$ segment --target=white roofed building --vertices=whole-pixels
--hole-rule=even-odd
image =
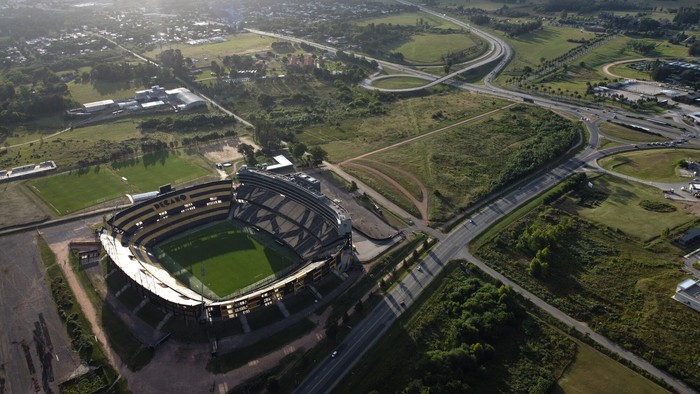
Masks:
[[[206,105],[206,102],[200,97],[189,90],[183,87],[175,89],[165,91],[166,95],[167,95],[169,100],[176,101],[180,103],[177,107],[181,110],[188,110],[207,106]]]
[[[104,110],[118,107],[114,100],[108,99],[110,100],[104,100],[95,102],[87,103],[83,105],[86,112],[91,113],[98,112]]]
[[[676,292],[672,298],[686,305],[699,312],[700,312],[700,285],[697,280],[691,279],[686,279],[677,286]]]

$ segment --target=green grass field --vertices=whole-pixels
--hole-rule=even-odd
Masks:
[[[551,393],[556,394],[617,393],[625,392],[642,394],[667,393],[664,389],[607,356],[579,341],[576,341],[577,349],[576,358],[557,382]]]
[[[610,137],[623,140],[637,142],[646,142],[665,141],[669,138],[644,133],[627,128],[610,122],[605,122],[600,124],[600,128],[601,132]]]
[[[381,88],[395,89],[404,88],[409,88],[421,86],[425,85],[430,82],[426,80],[418,78],[406,77],[397,77],[395,78],[391,78],[379,80],[373,83],[373,87],[374,86]]]
[[[164,253],[186,270],[193,275],[218,296],[224,297],[238,290],[261,280],[299,262],[298,258],[293,260],[291,252],[285,257],[274,248],[265,245],[254,236],[245,231],[245,227],[230,221],[226,221],[201,228],[157,245],[156,250]],[[201,276],[201,269],[205,269],[205,275]]]
[[[619,229],[643,241],[659,236],[667,228],[672,229],[690,221],[692,217],[685,212],[682,205],[671,200],[665,200],[661,191],[653,187],[608,175],[604,175],[591,180],[595,190],[601,190],[609,196],[593,208],[579,206],[574,199],[568,198],[558,206],[565,211],[608,226]],[[673,212],[654,212],[646,210],[638,204],[643,200],[669,203],[678,209]]]
[[[199,60],[194,63],[199,66],[203,66],[210,65],[212,60],[216,60],[217,58],[237,54],[252,53],[271,50],[271,43],[280,40],[269,37],[256,35],[251,33],[241,33],[243,34],[232,35],[224,37],[227,41],[220,43],[214,43],[202,45],[194,45],[184,44],[170,45],[166,48],[158,49],[144,53],[144,56],[155,59],[160,52],[167,49],[180,49],[184,57],[189,57]],[[206,56],[207,60],[203,60]]]
[[[636,151],[622,153],[600,159],[599,163],[603,168],[621,173],[622,174],[645,180],[660,182],[681,182],[689,179],[678,176],[678,162],[681,160],[696,161],[700,161],[700,151],[696,150],[682,149],[664,149],[662,150]]]
[[[99,165],[88,168],[36,179],[28,182],[29,188],[60,215],[65,215],[118,197],[128,192],[128,187],[107,165]]]
[[[628,64],[622,63],[610,67],[609,72],[615,75],[630,79],[645,80],[650,80],[651,78],[648,72],[639,71],[628,67]]]
[[[418,20],[422,19],[424,23],[426,23],[434,28],[447,29],[460,29],[457,25],[426,13],[400,13],[402,14],[388,15],[389,16],[361,20],[356,22],[357,25],[364,26],[371,24],[369,23],[380,24],[379,23],[407,26],[415,26]]]
[[[124,162],[92,166],[87,168],[35,179],[27,182],[28,187],[60,215],[72,213],[100,203],[114,199],[126,193],[137,193],[157,190],[158,186],[168,183],[177,184],[192,180],[207,175],[207,171],[200,165],[196,164],[202,160],[197,157],[188,156],[171,153],[148,155],[140,158]],[[121,177],[127,177],[127,182],[122,181]]]
[[[513,59],[506,68],[503,74],[508,75],[514,71],[522,69],[525,66],[529,66],[535,69],[541,62],[541,58],[550,60],[565,53],[580,44],[569,42],[566,39],[590,39],[595,37],[595,33],[583,32],[580,29],[565,27],[544,26],[543,28],[514,38],[506,38],[506,40],[512,47],[514,51],[514,55]]]
[[[363,163],[386,173],[386,167],[397,168],[415,175],[426,187],[429,192],[429,219],[438,221],[445,220],[465,206],[483,196],[497,179],[502,176],[503,168],[502,164],[517,153],[522,144],[533,136],[537,127],[538,119],[548,116],[545,112],[531,107],[518,106],[496,112],[488,117],[463,124],[429,137],[372,155],[370,158],[384,164],[378,166],[371,162]],[[417,193],[411,183],[399,176],[395,180],[401,183],[418,198]],[[381,182],[376,189],[391,199],[394,192],[392,187],[382,187]],[[353,169],[353,174],[365,179],[366,171]],[[400,199],[392,200],[404,208],[404,202]]]
[[[411,36],[410,40],[397,47],[391,48],[392,51],[402,53],[406,62],[416,64],[443,64],[442,57],[449,52],[458,52],[473,47],[478,44],[479,39],[472,35],[462,34],[436,34],[424,33]]]
[[[670,298],[677,284],[689,276],[680,270],[684,252],[663,237],[645,243],[630,234],[625,234],[615,228],[628,218],[625,206],[618,211],[609,210],[605,219],[602,215],[595,216],[595,221],[571,215],[561,209],[543,204],[508,225],[475,250],[477,256],[495,269],[548,302],[634,353],[689,384],[696,390],[700,387],[700,368],[697,364],[697,356],[684,350],[699,346],[697,337],[693,333],[700,322],[700,314]],[[568,223],[571,227],[552,244],[552,255],[547,274],[538,278],[527,272],[533,253],[524,251],[517,244],[527,229],[539,228],[545,231],[560,223]],[[644,210],[637,220],[655,221],[658,217]],[[635,188],[622,189],[619,194],[638,192]],[[695,220],[694,215],[688,214],[687,221]],[[590,374],[588,370],[576,372]],[[594,389],[585,392],[602,392]],[[594,185],[599,184],[599,180],[593,180]],[[659,229],[663,224],[653,224]],[[577,387],[585,386],[585,381]]]
[[[120,177],[126,177],[129,184],[141,191],[146,191],[157,190],[159,186],[166,183],[179,184],[207,175],[207,171],[194,163],[195,158],[189,157],[174,153],[166,152],[162,154],[155,154],[149,155],[125,162],[113,163],[112,167]]]
[[[387,113],[383,115],[355,118],[346,118],[334,125],[323,124],[308,127],[296,138],[309,146],[320,145],[329,153],[330,161],[341,161],[429,131],[437,127],[492,110],[506,105],[507,101],[490,97],[484,100],[480,94],[463,91],[450,90],[445,92],[424,97],[419,97],[400,100],[387,104]],[[432,116],[441,110],[443,118],[437,119]]]
[[[115,99],[113,100],[132,98],[135,96],[135,91],[143,89],[143,86],[136,85],[126,82],[110,82],[98,81],[85,83],[73,81],[67,84],[72,97],[77,102],[82,104],[109,99]]]

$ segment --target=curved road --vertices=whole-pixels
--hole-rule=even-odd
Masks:
[[[422,272],[413,270],[348,334],[337,348],[337,357],[322,360],[297,389],[297,393],[328,393],[379,339],[397,318],[414,300],[448,261],[464,257],[488,274],[506,284],[554,317],[584,334],[609,350],[628,360],[641,369],[663,380],[680,393],[690,393],[695,392],[680,380],[656,367],[589,328],[585,323],[577,321],[489,267],[469,253],[467,246],[480,233],[518,207],[556,184],[575,171],[580,171],[582,166],[609,154],[638,149],[632,145],[621,146],[605,150],[595,150],[599,142],[597,124],[606,119],[611,119],[616,115],[605,107],[590,105],[587,109],[537,97],[537,105],[579,117],[591,133],[587,147],[574,157],[547,174],[541,175],[525,185],[504,195],[472,216],[471,220],[458,226],[445,237],[439,236],[440,241],[430,254],[421,262]],[[503,42],[507,56],[485,77],[486,87],[477,87],[459,82],[452,82],[452,86],[509,99],[520,99],[528,97],[495,87],[490,82],[511,57],[510,48]],[[454,22],[453,18],[419,7],[423,11]],[[420,90],[428,85],[411,89]],[[663,130],[671,134],[676,130]],[[414,72],[402,69],[408,73]],[[656,117],[658,121],[664,118]]]
[[[405,309],[400,303],[404,302],[406,307],[410,306],[423,289],[444,266],[448,262],[454,259],[465,258],[491,276],[499,280],[560,321],[586,335],[609,350],[632,362],[638,367],[665,381],[680,393],[690,393],[695,392],[678,379],[658,369],[646,361],[589,328],[585,323],[577,321],[494,270],[470,254],[465,246],[490,226],[518,207],[561,181],[575,171],[579,170],[584,163],[611,154],[636,149],[628,146],[622,146],[599,152],[589,147],[576,156],[550,172],[537,178],[524,186],[507,194],[484,208],[472,217],[472,221],[458,226],[438,243],[431,253],[421,262],[422,272],[414,269],[367,315],[363,321],[355,326],[338,347],[338,357],[322,360],[307,378],[297,387],[296,393],[328,393],[378,340]]]
[[[338,357],[322,360],[312,372],[297,389],[297,393],[328,393],[360,359],[414,300],[448,261],[458,258],[466,258],[485,272],[504,283],[562,322],[589,336],[601,345],[625,358],[644,370],[664,380],[680,392],[694,392],[689,387],[674,377],[662,371],[587,327],[584,323],[577,321],[501,275],[470,254],[466,245],[491,225],[524,203],[556,184],[575,171],[580,171],[584,164],[609,154],[636,149],[631,146],[622,146],[602,151],[594,150],[598,143],[597,123],[614,115],[604,107],[577,108],[548,99],[538,98],[534,104],[579,117],[589,129],[591,134],[588,146],[573,158],[546,174],[540,176],[516,190],[509,192],[486,206],[473,216],[470,221],[458,226],[446,235],[431,231],[440,241],[437,245],[421,263],[422,272],[415,270],[405,277],[367,317],[355,327],[338,347]],[[447,20],[480,35],[492,44],[492,49],[485,58],[476,63],[481,66],[501,57],[501,61],[485,78],[486,87],[478,87],[458,82],[450,82],[452,86],[490,95],[517,100],[528,97],[495,87],[491,83],[496,74],[506,65],[512,54],[510,47],[495,36],[479,31],[456,19],[419,6],[420,10]],[[418,90],[444,82],[458,74],[472,68],[475,64],[441,78],[404,66],[377,60],[379,64],[394,68],[411,75],[421,75],[434,81],[424,86],[399,91]],[[331,47],[292,37],[248,29],[252,32],[297,42],[303,42],[325,50],[336,52]],[[220,108],[214,101],[207,98],[209,102]],[[403,0],[397,0],[405,4],[413,4]],[[597,121],[590,121],[590,117],[597,117]],[[224,109],[229,115],[235,115]],[[676,130],[666,130],[670,133]]]

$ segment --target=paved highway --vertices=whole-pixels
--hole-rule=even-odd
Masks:
[[[339,354],[334,358],[328,358],[320,362],[317,367],[297,388],[296,393],[328,393],[378,340],[404,310],[410,306],[436,274],[451,260],[461,258],[467,259],[489,275],[501,281],[551,315],[566,324],[585,334],[598,343],[628,360],[649,373],[662,379],[682,393],[693,393],[692,389],[676,378],[658,369],[644,360],[590,329],[587,325],[574,319],[503,276],[470,254],[465,247],[479,234],[522,204],[553,186],[575,171],[579,170],[584,163],[611,154],[635,149],[629,145],[601,151],[595,150],[589,147],[576,156],[550,172],[539,177],[524,186],[505,195],[473,215],[471,219],[458,226],[445,238],[441,240],[429,255],[421,262],[422,272],[414,269],[387,295],[385,299],[370,312],[361,323],[357,324],[337,348]]]
[[[680,393],[695,392],[681,381],[659,369],[590,329],[587,325],[574,319],[503,276],[470,254],[466,246],[479,234],[522,204],[553,186],[575,171],[580,171],[584,164],[594,162],[601,157],[638,148],[629,144],[605,150],[595,150],[599,143],[598,123],[615,118],[621,111],[593,105],[584,108],[537,97],[535,104],[544,107],[576,116],[585,124],[590,133],[590,140],[585,150],[552,171],[536,178],[529,183],[504,195],[481,210],[440,240],[429,256],[420,263],[422,271],[414,270],[401,281],[366,317],[361,323],[357,324],[337,348],[337,357],[322,360],[297,389],[297,393],[328,393],[379,339],[403,311],[412,304],[424,288],[448,261],[459,258],[466,258],[486,273],[506,284],[557,319],[583,333],[609,350],[632,362],[638,367],[665,381]],[[504,59],[486,76],[484,88],[457,82],[450,82],[453,86],[503,98],[521,100],[527,96],[511,92],[492,85],[493,78],[510,59],[511,51],[507,44],[499,40],[498,45],[503,45],[502,54]],[[662,129],[663,134],[676,139],[686,128],[662,127],[657,123],[653,129]],[[465,27],[462,22],[422,7],[419,9]],[[416,70],[390,65],[408,74],[417,75]],[[430,84],[412,90],[418,90],[438,83],[436,79]],[[493,43],[494,36],[483,37]],[[649,117],[658,121],[667,121],[659,117]],[[437,77],[420,74],[419,78]],[[448,78],[441,78],[440,82],[445,82]],[[397,0],[405,4],[412,4],[401,0]]]
[[[410,306],[432,279],[448,261],[458,258],[465,258],[490,275],[508,285],[559,320],[585,334],[603,346],[629,360],[639,367],[667,382],[680,392],[694,392],[677,379],[656,368],[637,356],[591,330],[584,323],[579,322],[530,293],[501,275],[470,254],[465,246],[494,223],[522,204],[553,186],[588,162],[594,161],[606,155],[636,148],[628,145],[602,151],[594,149],[599,143],[597,125],[603,121],[617,116],[607,108],[590,105],[585,109],[548,99],[537,98],[535,104],[544,107],[574,115],[586,124],[591,134],[587,148],[557,168],[506,194],[474,214],[470,220],[458,226],[446,236],[438,236],[440,241],[426,259],[421,262],[422,271],[414,270],[408,275],[346,337],[338,347],[338,356],[321,361],[312,372],[297,389],[297,393],[328,393],[376,342],[406,308]],[[446,82],[455,75],[494,61],[501,57],[500,63],[485,77],[485,86],[479,87],[453,81],[448,83],[456,87],[503,98],[519,100],[527,96],[511,92],[492,85],[492,80],[511,58],[512,54],[511,48],[502,40],[451,17],[420,6],[420,10],[447,20],[484,38],[491,45],[487,53],[464,68],[441,78],[409,67],[375,59],[381,66],[397,69],[406,74],[432,81],[424,86],[407,89],[396,89],[390,91],[405,91],[418,90]],[[306,40],[247,28],[250,32],[296,42],[302,42],[327,51],[336,52],[335,48]],[[664,134],[674,135],[680,129],[655,123],[655,129],[663,129]],[[397,0],[401,3],[415,5],[404,0]],[[657,116],[657,122],[666,120]]]

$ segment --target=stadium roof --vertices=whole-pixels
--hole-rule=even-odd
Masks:
[[[174,277],[166,270],[136,259],[129,247],[122,246],[120,241],[116,240],[106,231],[99,235],[107,253],[121,270],[132,279],[151,292],[168,301],[173,303],[192,306],[201,305],[202,296],[190,289],[178,283]]]

